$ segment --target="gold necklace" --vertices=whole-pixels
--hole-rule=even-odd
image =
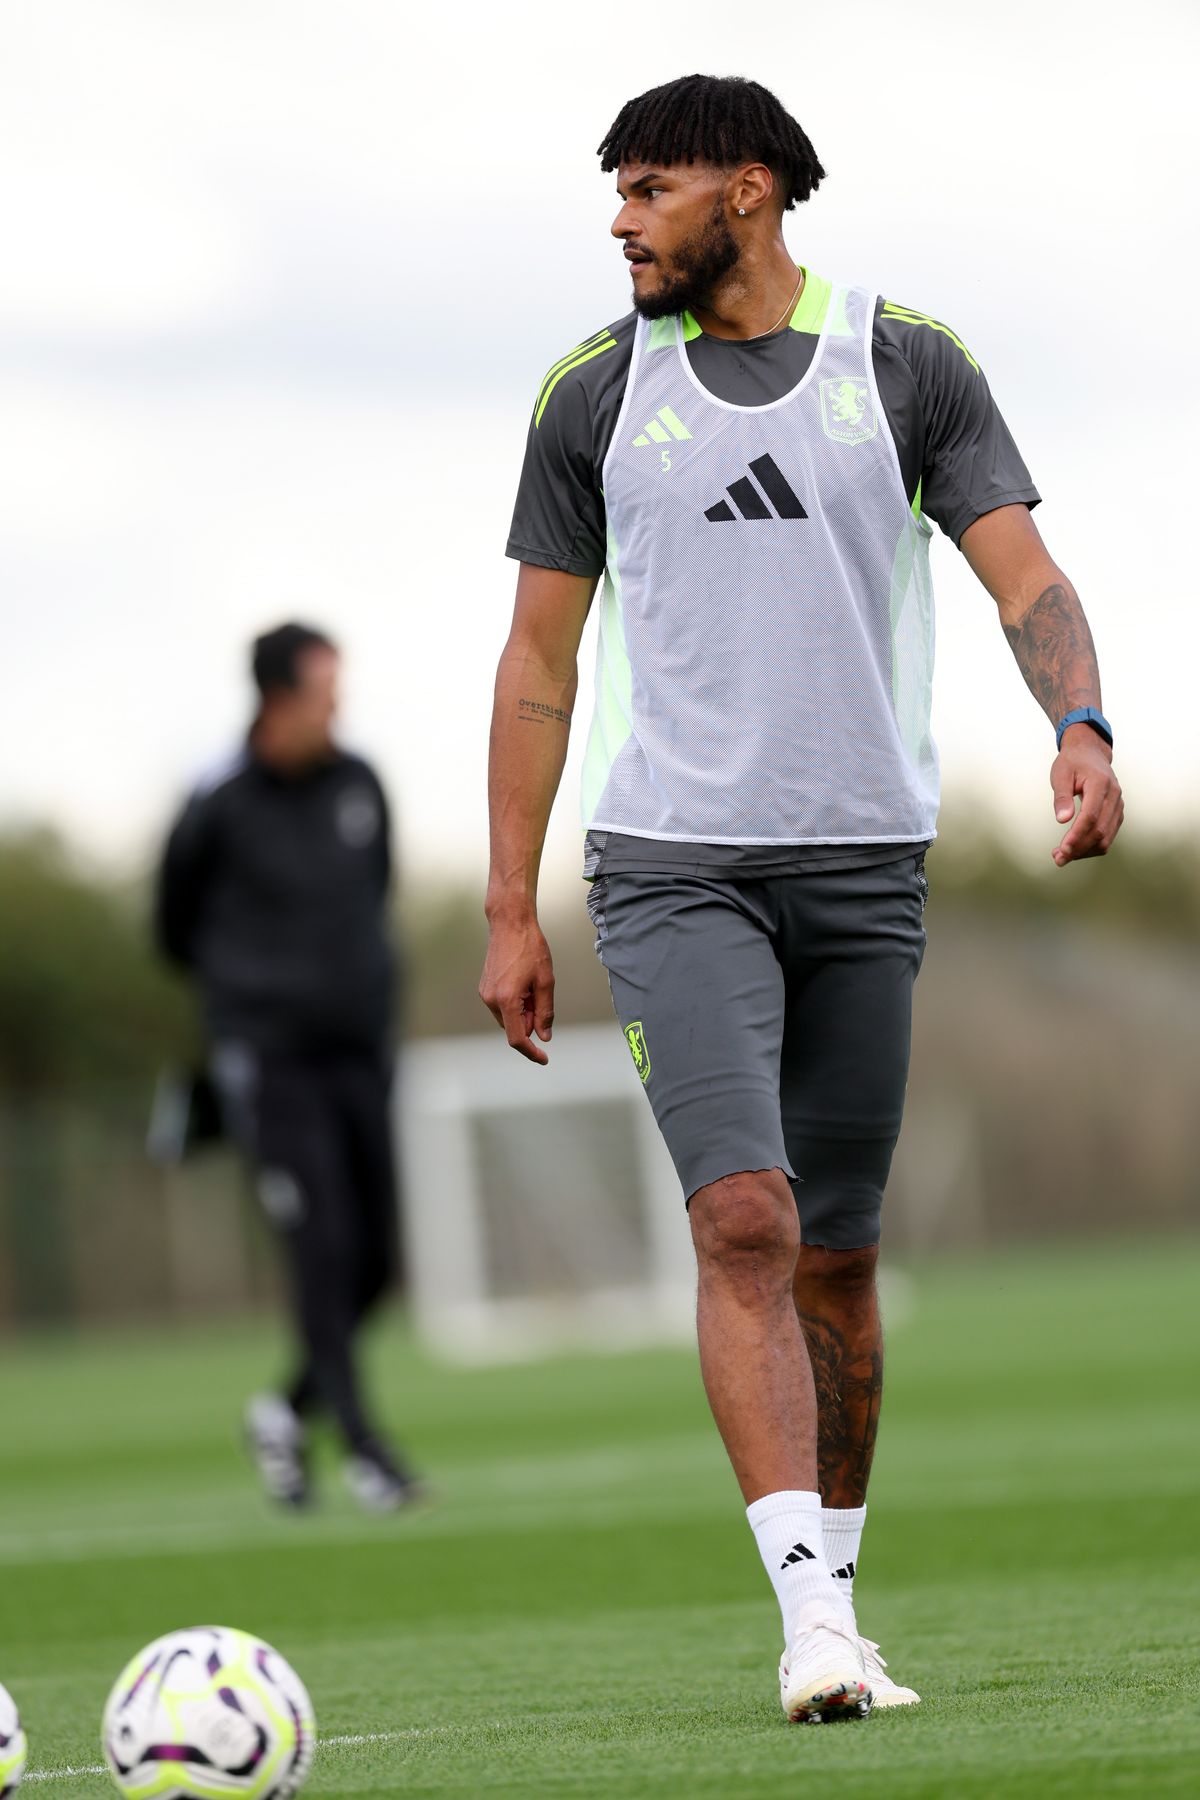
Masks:
[[[780,318],[765,332],[754,335],[758,337],[772,335],[787,320],[794,309],[803,287],[805,278],[805,270],[801,267],[798,272],[798,281],[791,297]],[[742,341],[755,341],[751,339]]]

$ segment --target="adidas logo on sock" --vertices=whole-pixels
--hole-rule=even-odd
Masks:
[[[672,440],[683,441],[692,439],[692,434],[669,406],[663,406],[655,417],[647,422],[642,432],[633,441],[633,447],[646,447],[652,443],[669,444]]]
[[[728,485],[726,490],[745,520],[804,519],[808,516],[799,499],[771,456],[767,454],[750,461],[749,468],[774,508],[773,512],[749,477],[745,476]],[[711,522],[735,522],[737,516],[726,501],[722,500],[705,510],[704,516]]]
[[[780,1566],[782,1570],[790,1565],[794,1565],[806,1560],[815,1560],[815,1555],[804,1543],[796,1543],[789,1552]]]
[[[855,1575],[855,1565],[853,1561],[849,1561],[846,1565],[831,1572],[835,1579],[849,1580],[853,1580]]]

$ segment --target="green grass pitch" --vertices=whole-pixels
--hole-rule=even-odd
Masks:
[[[890,1379],[859,1590],[859,1621],[926,1701],[920,1709],[835,1727],[787,1727],[777,1706],[775,1607],[705,1407],[692,1352],[669,1350],[464,1373],[424,1362],[397,1325],[377,1336],[372,1359],[388,1413],[437,1487],[438,1502],[417,1518],[362,1518],[342,1494],[333,1458],[323,1461],[324,1505],[304,1520],[267,1515],[236,1444],[242,1400],[275,1366],[272,1324],[6,1346],[0,1359],[0,1675],[22,1706],[32,1749],[28,1793],[72,1800],[111,1792],[96,1766],[99,1709],[125,1657],[166,1628],[211,1621],[241,1625],[274,1641],[310,1685],[323,1737],[308,1795],[755,1800],[803,1795],[900,1800],[1191,1794],[1200,1791],[1200,1435],[1196,1432],[1199,1240],[1152,1246],[1064,1247],[919,1269],[900,1292],[889,1332]]]

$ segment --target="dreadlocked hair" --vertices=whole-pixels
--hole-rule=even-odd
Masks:
[[[826,174],[807,135],[768,89],[751,79],[692,74],[659,86],[624,104],[598,149],[603,172],[611,172],[622,162],[691,163],[701,161],[727,167],[753,160],[767,165],[782,184],[785,211],[807,200]]]

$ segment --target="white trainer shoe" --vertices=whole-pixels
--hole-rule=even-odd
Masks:
[[[245,1421],[246,1440],[266,1493],[276,1503],[294,1508],[303,1508],[311,1498],[308,1474],[306,1432],[302,1421],[283,1396],[266,1393],[252,1397],[246,1408]]]
[[[898,1684],[886,1673],[887,1665],[881,1654],[879,1644],[860,1636],[859,1640],[867,1679],[873,1691],[873,1707],[884,1708],[920,1704],[920,1696],[912,1689]]]
[[[392,1513],[413,1506],[427,1497],[423,1484],[400,1466],[388,1451],[377,1443],[365,1448],[346,1462],[344,1472],[347,1485],[354,1497],[365,1510],[376,1513]]]
[[[791,1722],[819,1723],[842,1718],[866,1718],[872,1707],[872,1687],[865,1668],[860,1642],[849,1617],[841,1610],[817,1599],[801,1610],[799,1631],[781,1659],[779,1671],[782,1709]]]

